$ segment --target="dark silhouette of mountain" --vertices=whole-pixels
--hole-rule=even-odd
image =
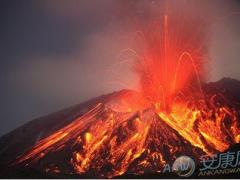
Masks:
[[[240,87],[240,81],[235,79],[229,78],[222,78],[222,79],[216,82],[212,82],[205,84],[207,94],[208,92],[221,93],[222,93],[227,96],[229,97],[227,98],[233,98],[235,101],[240,102],[240,92],[239,94]]]

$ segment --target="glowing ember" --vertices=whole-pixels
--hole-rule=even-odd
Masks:
[[[89,175],[100,177],[114,177],[128,173],[137,174],[161,172],[164,164],[174,161],[179,154],[189,154],[197,159],[203,154],[210,154],[224,151],[232,145],[240,141],[240,131],[237,119],[237,111],[227,104],[227,100],[218,94],[206,94],[201,86],[201,77],[199,72],[202,72],[203,51],[200,49],[201,41],[193,41],[195,34],[184,34],[190,41],[183,42],[179,40],[181,33],[170,28],[171,24],[167,16],[164,16],[163,31],[144,34],[145,40],[145,50],[138,57],[135,69],[139,74],[140,78],[141,89],[140,93],[124,94],[118,98],[114,98],[106,104],[101,103],[97,105],[89,111],[66,126],[41,140],[32,148],[16,160],[15,164],[22,164],[27,166],[40,167],[44,168],[46,173],[55,173]],[[67,162],[64,164],[54,160],[54,156],[60,157],[61,161]],[[49,164],[49,160],[56,165]],[[124,103],[125,108],[121,108]]]

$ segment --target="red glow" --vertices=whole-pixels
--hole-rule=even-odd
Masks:
[[[117,93],[118,97],[111,96],[110,100],[105,103],[100,103],[72,122],[36,143],[31,149],[17,159],[15,164],[35,165],[40,159],[45,159],[47,163],[42,162],[37,165],[42,165],[46,172],[69,174],[76,173],[82,175],[94,172],[97,177],[114,177],[129,173],[137,174],[161,172],[164,164],[174,161],[177,155],[187,153],[198,158],[202,153],[211,154],[224,151],[232,145],[240,142],[240,129],[237,121],[238,115],[236,110],[228,105],[227,100],[221,94],[206,94],[202,88],[201,81],[203,74],[203,61],[205,56],[202,37],[197,34],[194,29],[195,25],[190,23],[183,24],[172,21],[168,16],[164,16],[163,25],[142,33],[144,39],[143,48],[134,52],[137,58],[134,70],[139,74],[140,82],[140,92]],[[47,162],[52,160],[55,154],[59,153],[59,157],[68,152],[65,161],[68,167],[58,162],[57,167],[53,167]]]
[[[163,26],[160,26],[160,30],[156,32],[156,29],[146,33],[143,33],[144,39],[144,50],[140,52],[135,67],[136,72],[139,74],[140,78],[141,91],[144,97],[153,104],[160,103],[161,109],[166,111],[170,111],[174,100],[181,92],[187,89],[193,89],[194,88],[201,92],[201,89],[199,72],[202,72],[203,56],[201,48],[201,41],[194,40],[195,33],[183,34],[187,38],[182,39],[176,31],[176,29],[172,29],[171,24],[167,15],[164,15],[164,21]],[[183,33],[189,33],[187,32],[180,32]]]

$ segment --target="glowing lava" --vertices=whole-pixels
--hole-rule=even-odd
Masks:
[[[125,174],[137,174],[161,172],[164,164],[173,162],[177,156],[187,154],[197,159],[204,154],[210,154],[226,150],[229,146],[239,142],[240,133],[237,110],[229,106],[226,100],[219,94],[206,94],[201,84],[202,61],[204,56],[201,47],[202,43],[191,30],[185,28],[180,32],[173,28],[173,24],[169,23],[168,17],[164,16],[163,30],[157,31],[156,30],[144,35],[144,49],[138,57],[135,69],[139,74],[141,87],[140,93],[127,93],[117,97],[113,97],[109,102],[104,104],[100,103],[86,113],[64,127],[39,141],[28,151],[18,158],[12,165],[22,165],[45,169],[46,173],[78,174],[96,177],[113,177]],[[117,112],[118,108],[122,110]]]
[[[175,100],[183,91],[190,90],[198,90],[201,94],[201,85],[199,72],[202,72],[203,66],[203,51],[200,47],[203,42],[195,39],[196,34],[186,29],[181,29],[176,32],[173,26],[171,29],[169,26],[173,25],[168,22],[168,16],[164,15],[164,27],[157,32],[155,28],[149,32],[145,33],[142,33],[143,37],[144,50],[140,52],[136,52],[137,56],[137,62],[134,69],[139,73],[142,96],[147,99],[150,103],[155,104],[157,103],[160,108],[165,111],[170,112]]]

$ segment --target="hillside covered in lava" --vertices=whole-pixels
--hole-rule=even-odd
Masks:
[[[1,137],[0,141],[1,149],[0,154],[1,160],[0,164],[1,168],[0,177],[19,177],[23,178],[34,177],[53,177],[57,178],[86,177],[104,178],[137,176],[138,177],[145,177],[148,175],[160,177],[164,164],[168,163],[172,164],[177,157],[183,155],[187,155],[193,158],[198,165],[200,156],[205,155],[209,155],[226,151],[233,146],[238,144],[240,140],[239,116],[240,94],[240,82],[232,79],[225,78],[217,82],[202,85],[205,96],[205,105],[198,108],[190,103],[186,104],[179,109],[175,107],[169,112],[163,110],[159,110],[159,105],[150,105],[142,109],[135,106],[129,106],[129,101],[133,102],[138,101],[138,92],[128,90],[124,90],[101,96],[93,99],[89,101],[32,121]],[[195,104],[202,104],[202,99],[197,101]]]

